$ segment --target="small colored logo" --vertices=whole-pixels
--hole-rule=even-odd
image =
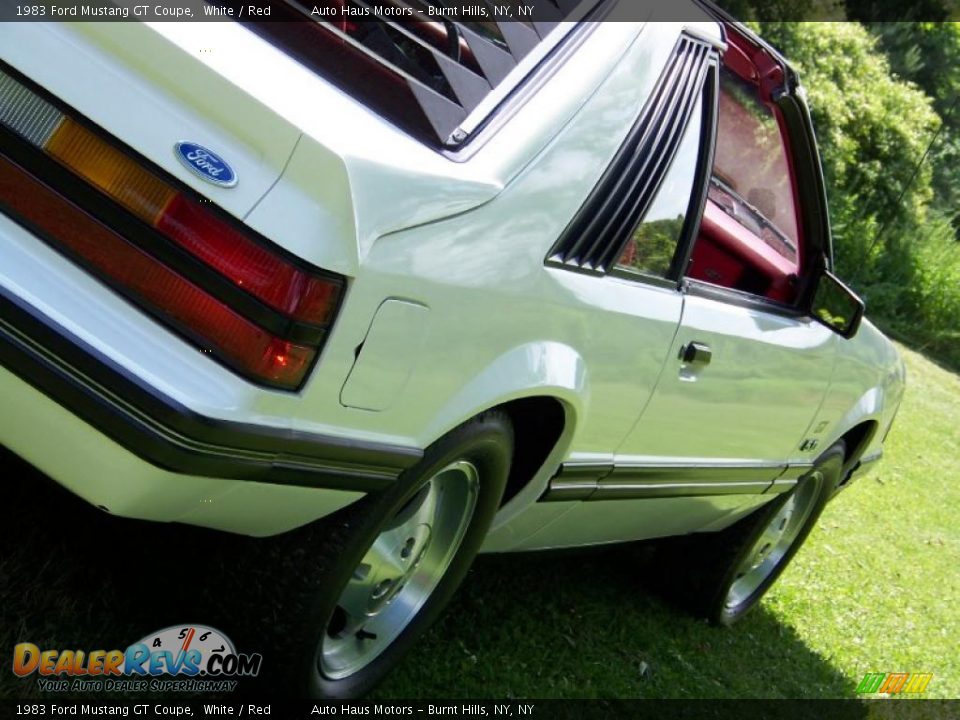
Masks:
[[[36,674],[42,691],[81,690],[129,690],[168,689],[156,682],[144,683],[166,676],[172,676],[188,683],[190,690],[232,690],[237,684],[231,680],[240,677],[255,677],[261,671],[262,655],[239,653],[230,639],[223,633],[211,627],[200,625],[172,626],[146,636],[123,650],[41,649],[37,644],[27,642],[16,644],[13,655],[13,673],[23,678]]]
[[[182,164],[194,173],[208,182],[227,188],[235,186],[238,181],[237,175],[231,166],[219,156],[208,149],[198,144],[190,142],[178,142],[175,146],[175,154]]]
[[[919,694],[925,692],[933,677],[933,673],[909,673],[901,672],[893,673],[877,672],[866,674],[859,684],[855,692],[859,694]]]

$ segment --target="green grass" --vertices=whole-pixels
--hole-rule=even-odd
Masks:
[[[733,629],[718,629],[684,615],[652,593],[645,582],[653,561],[646,545],[574,553],[481,557],[445,617],[376,693],[377,697],[646,697],[650,698],[851,697],[863,673],[885,671],[934,672],[928,696],[960,698],[960,460],[960,378],[906,349],[909,389],[879,469],[840,495],[829,507],[797,558],[759,608]],[[203,531],[118,521],[75,501],[14,458],[0,456],[9,489],[0,512],[0,649],[9,658],[15,642],[30,641],[49,648],[120,648],[153,630],[183,622],[206,623],[240,635],[237,619],[230,619],[208,571],[215,565]],[[36,696],[34,684],[14,677],[8,666],[0,669],[0,697]],[[248,635],[269,630],[243,627]],[[285,662],[267,655],[264,662]]]

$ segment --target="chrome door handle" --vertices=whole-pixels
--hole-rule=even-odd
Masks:
[[[705,365],[709,364],[712,358],[712,351],[710,347],[704,343],[694,342],[690,342],[681,348],[680,358],[683,363],[690,365]]]

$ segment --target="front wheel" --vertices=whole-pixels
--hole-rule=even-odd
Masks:
[[[668,592],[687,608],[719,625],[730,626],[756,605],[784,570],[807,538],[840,479],[845,456],[845,443],[839,441],[819,457],[814,466],[792,489],[720,533],[680,539],[666,549],[666,564],[680,569],[678,575],[669,576]]]
[[[334,516],[290,534],[278,576],[273,611],[277,642],[273,654],[292,664],[282,685],[302,696],[349,699],[367,694],[402,657],[440,614],[466,574],[485,537],[501,500],[512,458],[513,432],[507,415],[492,410],[456,428],[428,448],[420,462],[403,473],[389,490],[365,498]],[[276,675],[269,684],[276,689]]]

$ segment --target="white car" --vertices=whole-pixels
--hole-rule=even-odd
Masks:
[[[757,602],[800,546],[829,498],[879,458],[904,388],[904,367],[891,343],[863,317],[863,304],[833,276],[827,205],[813,132],[797,76],[776,52],[739,24],[692,3],[683,21],[603,22],[608,2],[585,2],[563,16],[519,22],[315,15],[302,0],[271,3],[275,22],[0,23],[0,442],[86,501],[113,515],[195,525],[274,540],[287,554],[270,589],[285,631],[275,631],[294,690],[316,696],[353,697],[374,685],[442,610],[478,552],[513,552],[689,535],[683,575],[692,607],[721,624],[730,624]]]

